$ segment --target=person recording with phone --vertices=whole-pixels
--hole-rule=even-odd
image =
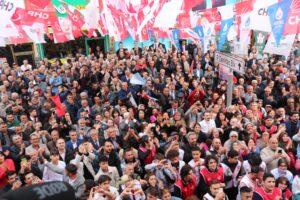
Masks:
[[[224,194],[223,187],[226,186],[222,183],[221,183],[217,180],[213,180],[210,185],[209,190],[204,196],[203,199],[206,200],[228,200],[228,198],[225,193]]]
[[[262,150],[260,154],[262,159],[267,165],[267,170],[270,171],[276,168],[277,166],[278,160],[281,158],[286,158],[287,161],[289,165],[290,163],[290,159],[286,152],[282,149],[283,148],[278,147],[278,139],[273,137],[271,138],[270,138],[268,146],[263,149]]]

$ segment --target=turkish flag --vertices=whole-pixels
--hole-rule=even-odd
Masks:
[[[98,20],[99,28],[98,29],[101,35],[104,36],[102,35],[107,35],[108,34],[108,30],[106,26],[105,25],[104,20],[103,22],[104,17],[105,16],[101,15],[99,21]]]
[[[285,26],[283,35],[295,34],[300,33],[300,1],[298,0],[293,0],[291,4],[291,5],[288,16]]]
[[[140,41],[145,41],[149,40],[148,29],[148,27],[146,26],[144,26],[141,32],[140,37]]]
[[[74,25],[81,29],[82,27],[85,23],[84,19],[83,18],[83,17],[79,11],[75,9],[74,12],[71,12],[68,8],[67,10],[68,16],[72,23]]]
[[[29,38],[25,32],[21,27],[22,26],[16,26],[18,31],[19,36],[15,37],[11,37],[9,38],[10,42],[10,43],[15,44],[22,44],[31,42]]]
[[[14,14],[11,17],[11,21],[16,25],[23,25],[23,20],[25,19],[27,14],[25,9],[17,7],[15,10]]]
[[[57,96],[52,96],[51,99],[55,105],[56,113],[58,117],[60,117],[64,116],[66,112],[65,109],[62,104],[59,96],[55,95]]]

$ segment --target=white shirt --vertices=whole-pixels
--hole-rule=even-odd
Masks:
[[[276,168],[272,170],[271,169],[271,173],[274,175],[275,179],[276,179],[283,176],[287,178],[289,180],[290,184],[293,182],[293,174],[288,170],[282,171],[278,169],[280,168]]]
[[[201,127],[201,131],[204,133],[208,134],[211,129],[216,128],[216,125],[214,120],[210,119],[209,121],[203,120],[199,122],[201,123],[199,123]]]
[[[63,160],[65,161],[65,154],[66,156],[65,150],[64,152],[60,153],[62,152],[59,152],[60,155]]]
[[[256,182],[252,181],[249,177],[247,173],[241,180],[239,186],[238,185],[239,189],[237,190],[240,191],[240,188],[246,186],[252,189],[252,191],[254,191],[256,187]],[[235,199],[239,200],[241,199],[240,192],[238,192],[237,198]]]
[[[105,198],[102,193],[95,193],[94,198],[93,196],[93,200],[106,200],[108,199],[106,195]],[[116,199],[119,195],[118,190],[114,187],[110,186],[109,188],[109,192],[113,193],[115,196]]]
[[[239,189],[240,188],[244,186],[246,186],[250,188],[254,191],[254,190],[256,187],[256,182],[250,179],[249,175],[247,173],[241,180],[239,185]]]
[[[29,64],[28,63],[25,67],[24,63],[22,66],[21,64],[21,71],[23,71],[23,72],[27,70],[31,70],[32,68],[33,67]]]
[[[51,170],[50,168],[46,167],[45,166],[43,173],[43,181],[47,182],[54,181],[63,181],[63,175],[61,174],[59,174]],[[66,164],[65,163],[64,161],[58,161],[58,164],[56,166],[61,169],[65,169]],[[53,163],[52,163],[53,165],[55,164]]]
[[[77,142],[75,142],[71,141],[73,148],[74,149],[78,148],[77,147]]]
[[[296,175],[298,176],[295,176],[295,177],[292,184],[292,190],[294,195],[300,194],[300,176]]]
[[[247,174],[251,172],[251,167],[248,161],[248,160],[244,161],[243,162],[243,168],[244,170]],[[263,169],[265,172],[266,168],[266,165],[264,161],[263,160],[259,167]]]

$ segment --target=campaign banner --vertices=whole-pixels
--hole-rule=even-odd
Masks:
[[[272,32],[274,37],[277,44],[279,44],[280,39],[283,33],[284,28],[287,18],[289,10],[291,4],[291,0],[286,0],[268,7],[268,13],[271,25]]]
[[[173,43],[176,48],[176,49],[180,50],[180,44],[179,40],[180,36],[180,31],[178,29],[175,29],[171,30],[171,35],[170,39],[172,43]]]
[[[237,32],[238,36],[241,36],[241,31],[249,31],[250,33],[250,20],[251,12],[253,9],[253,4],[254,0],[249,0],[241,2],[235,4],[235,7],[236,17],[235,21],[237,25]]]
[[[292,0],[292,1],[289,12],[288,18],[286,23],[285,26],[284,30],[283,35],[294,34],[300,33],[300,1],[298,0]]]
[[[269,37],[269,38],[264,50],[262,51],[265,53],[275,54],[278,55],[282,55],[286,57],[288,57],[290,54],[296,35],[295,34],[291,35],[282,36],[278,46],[275,38],[273,34]]]
[[[260,56],[261,54],[262,56],[263,50],[265,47],[268,36],[268,33],[266,32],[258,31],[254,31],[254,45],[257,49]]]
[[[233,18],[229,18],[231,19],[223,20],[221,24],[221,28],[220,37],[218,45],[218,50],[220,51],[225,43],[227,39],[227,35],[230,29],[230,28],[233,24],[234,19]]]
[[[11,19],[17,8],[24,8],[24,1],[7,0],[3,1],[4,0],[0,1],[0,14],[1,18],[0,23],[0,29],[1,37],[5,38],[8,37],[16,37],[20,34],[19,33],[18,29],[12,21]]]
[[[253,10],[251,13],[250,24],[250,28],[257,31],[271,32],[271,26],[269,18],[267,8],[268,10],[268,7],[276,3],[278,3],[278,0],[267,0],[259,1],[259,0],[255,2],[253,6]]]

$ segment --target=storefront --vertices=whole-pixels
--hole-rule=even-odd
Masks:
[[[30,63],[34,65],[40,60],[46,57],[47,59],[61,58],[65,57],[69,55],[73,55],[73,56],[77,53],[81,53],[87,55],[92,51],[96,51],[97,45],[101,51],[106,52],[109,50],[109,44],[110,44],[108,35],[103,37],[99,36],[100,37],[93,38],[81,37],[75,40],[67,41],[69,42],[56,44],[51,40],[46,37],[46,43],[42,44],[37,44],[29,43],[17,45],[9,45],[0,48],[0,58],[6,58],[8,63],[12,66],[12,63],[18,63],[18,66],[22,64],[24,59],[27,59]]]

